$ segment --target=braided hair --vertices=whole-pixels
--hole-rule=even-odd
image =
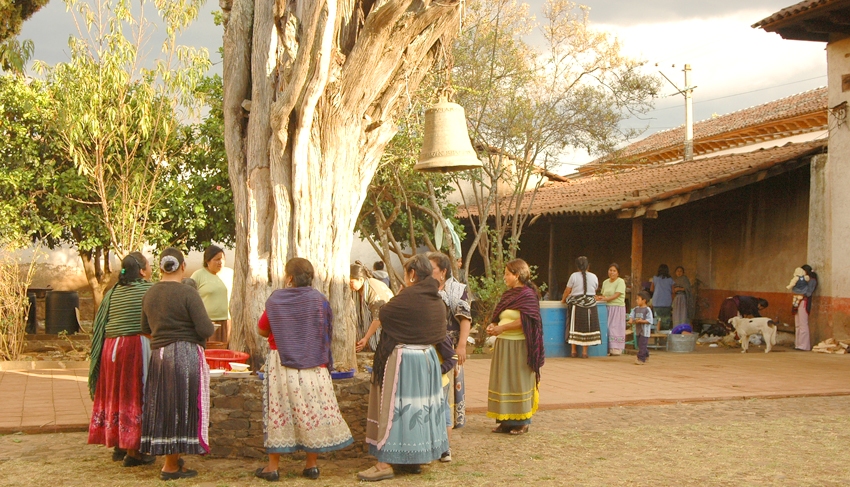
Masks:
[[[122,259],[122,267],[119,274],[118,283],[120,285],[126,286],[143,279],[141,271],[147,267],[147,260],[144,255],[139,252],[132,252]]]
[[[587,270],[589,267],[589,259],[585,256],[579,256],[576,260],[576,266],[582,274],[583,286],[583,294],[586,295],[588,294],[587,278]]]

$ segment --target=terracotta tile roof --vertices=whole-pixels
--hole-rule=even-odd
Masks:
[[[685,162],[643,166],[621,171],[583,177],[563,182],[555,182],[540,188],[534,198],[530,215],[577,215],[596,216],[650,205],[656,202],[735,180],[811,154],[826,152],[827,140],[818,140],[810,142],[795,144],[743,153],[711,157]],[[470,207],[468,215],[465,208],[459,208],[458,217],[477,216],[477,208]],[[523,197],[523,206],[527,205],[532,196],[530,191]]]
[[[704,154],[727,148],[759,142],[766,139],[786,137],[796,132],[807,132],[826,129],[827,87],[822,87],[756,106],[695,123],[694,127],[695,155]],[[620,160],[629,159],[637,163],[643,159],[647,162],[667,162],[682,158],[683,152],[684,126],[656,133],[630,145],[613,155],[597,159],[579,169],[579,172],[592,172],[598,170],[600,166],[614,159]]]
[[[758,22],[752,25],[753,28],[763,28],[773,23],[793,17],[815,8],[827,5],[831,3],[837,3],[836,0],[805,0],[801,2],[785,8]]]

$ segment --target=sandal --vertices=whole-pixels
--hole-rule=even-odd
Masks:
[[[569,355],[573,358],[576,358],[578,356],[577,353],[578,352],[571,352],[571,355]]]
[[[510,430],[508,434],[515,435],[520,435],[524,434],[528,432],[529,427],[528,425],[524,425],[522,426],[516,427]]]
[[[503,427],[503,424],[500,423],[497,427],[492,430],[493,433],[509,433],[511,428]]]

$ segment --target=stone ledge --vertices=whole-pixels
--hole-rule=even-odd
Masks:
[[[266,455],[263,443],[263,406],[262,397],[263,383],[257,376],[246,378],[210,378],[210,425],[209,430],[210,456],[221,458],[261,458]],[[334,380],[334,389],[342,415],[351,430],[354,440],[352,445],[339,451],[322,454],[326,458],[362,458],[368,453],[365,444],[365,430],[370,384],[370,374],[359,373],[350,379]]]

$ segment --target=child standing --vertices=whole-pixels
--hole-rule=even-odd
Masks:
[[[649,355],[648,348],[648,342],[651,330],[650,325],[653,321],[653,314],[651,309],[647,306],[650,296],[648,292],[641,290],[636,298],[637,307],[633,308],[629,316],[628,323],[637,325],[636,330],[638,345],[638,353],[635,365],[644,365],[648,359]]]

